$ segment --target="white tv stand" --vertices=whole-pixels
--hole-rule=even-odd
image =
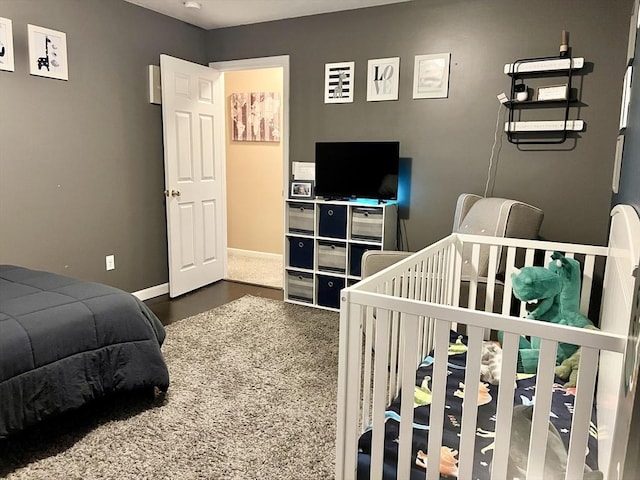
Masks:
[[[353,284],[361,279],[360,262],[363,253],[367,250],[397,250],[398,201],[358,200],[353,201],[291,198],[286,201],[285,224],[285,248],[284,301],[333,310],[339,310],[339,293],[342,288]]]

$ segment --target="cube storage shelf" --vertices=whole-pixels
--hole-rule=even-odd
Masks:
[[[285,271],[284,294],[285,301],[338,311],[340,302],[340,290],[361,280],[361,257],[368,250],[397,250],[397,233],[398,209],[397,202],[391,201],[381,204],[372,200],[337,201],[290,199],[286,201],[285,228]]]

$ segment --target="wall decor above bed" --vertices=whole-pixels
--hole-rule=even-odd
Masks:
[[[42,27],[29,24],[28,29],[29,59],[30,74],[34,75],[63,80],[68,80],[68,64],[66,34],[61,32]]]
[[[9,71],[14,71],[14,57],[13,42],[12,21],[6,18],[0,17],[0,70]]]

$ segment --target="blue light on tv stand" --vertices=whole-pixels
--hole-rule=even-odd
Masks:
[[[390,205],[398,204],[398,200],[381,199],[369,198],[356,198],[352,197],[346,198],[336,198],[331,197],[327,198],[323,198],[324,201],[331,202],[340,201],[362,205],[383,205],[381,204]]]

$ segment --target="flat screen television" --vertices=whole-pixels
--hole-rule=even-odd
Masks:
[[[399,162],[399,142],[387,141],[379,142],[317,142],[315,148],[315,194],[326,199],[344,199],[365,198],[382,200],[397,199]]]

